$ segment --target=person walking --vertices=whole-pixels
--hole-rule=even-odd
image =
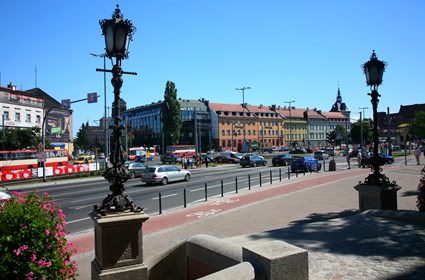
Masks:
[[[417,165],[420,165],[420,159],[421,151],[418,145],[415,149],[414,153],[417,163]]]
[[[358,151],[357,157],[358,167],[360,168],[362,165],[362,151]]]
[[[350,154],[348,149],[346,150],[345,150],[343,155],[345,156],[347,161],[348,167],[349,170],[351,168],[350,163]]]

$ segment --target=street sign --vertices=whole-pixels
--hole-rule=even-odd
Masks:
[[[342,135],[339,131],[336,136],[336,140],[342,140],[343,138],[342,139]]]
[[[46,160],[46,156],[45,152],[37,152],[36,155],[38,162],[45,162]]]
[[[62,100],[62,107],[65,109],[70,109],[71,105],[71,100],[69,99],[66,99]]]

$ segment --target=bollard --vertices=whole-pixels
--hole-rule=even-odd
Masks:
[[[298,171],[295,171],[296,175],[296,178],[298,178]]]
[[[261,188],[262,185],[262,180],[261,171],[259,174],[259,182]]]
[[[235,178],[235,190],[237,194],[238,192],[238,181],[236,176]]]
[[[305,174],[305,169],[303,169],[303,174],[305,177],[306,172]]]
[[[161,192],[159,192],[159,214],[162,214],[162,197],[161,199],[162,195],[161,197]]]
[[[207,201],[207,184],[205,181],[205,201]]]
[[[288,176],[288,180],[290,180],[290,168],[288,166],[288,173],[287,171]]]
[[[251,181],[250,174],[248,174],[248,187],[250,191],[251,189]]]
[[[223,184],[223,180],[221,180],[221,197],[225,196],[224,195],[224,189]]]
[[[272,184],[272,170],[270,170],[270,184]]]
[[[323,160],[323,170],[325,173],[325,160]]]
[[[186,188],[183,189],[184,199],[184,208],[188,207],[187,206],[186,193]]]
[[[281,168],[279,168],[279,180],[281,183],[282,177],[281,174],[282,176],[281,172]]]

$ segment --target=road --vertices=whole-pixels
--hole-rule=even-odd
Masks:
[[[159,185],[149,186],[141,182],[140,178],[131,179],[125,183],[126,192],[134,201],[137,206],[144,208],[145,212],[151,216],[158,215],[162,212],[184,207],[185,201],[187,206],[191,204],[202,202],[214,196],[226,195],[226,193],[233,193],[250,188],[254,191],[255,189],[277,183],[281,180],[288,180],[288,166],[273,167],[270,159],[266,167],[246,168],[231,164],[207,168],[191,169],[192,179],[188,182],[171,183],[165,186]],[[109,192],[109,184],[101,177],[93,177],[36,184],[32,185],[18,186],[9,188],[21,191],[27,191],[35,187],[40,192],[46,192],[51,194],[66,216],[67,228],[72,234],[93,229],[93,222],[88,216],[94,205],[100,205]],[[347,161],[341,157],[335,157],[337,169],[347,169]],[[404,158],[398,158],[394,164],[404,164]],[[356,165],[356,161],[352,160],[352,167]],[[290,173],[292,179],[296,174]],[[304,176],[301,172],[298,176]],[[328,165],[326,160],[326,170]]]

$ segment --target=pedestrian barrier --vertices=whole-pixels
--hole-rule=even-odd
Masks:
[[[186,185],[183,189],[183,208],[187,208],[188,199],[187,194]],[[160,191],[158,195],[158,201],[159,199],[158,205],[159,209],[158,210],[159,214],[162,214],[162,194]],[[235,193],[238,194],[239,192],[239,181],[237,175],[234,180]],[[208,186],[206,182],[204,184],[204,201],[208,201]],[[252,186],[252,178],[251,174],[248,174],[247,177],[248,190],[251,190]],[[224,181],[222,178],[220,181],[220,193],[221,197],[224,197]],[[278,177],[279,181],[282,182],[282,168],[278,168],[278,174],[274,177]],[[273,170],[269,170],[269,180],[271,186],[273,183]],[[259,187],[262,187],[262,180],[263,176],[261,171],[258,174]],[[287,179],[290,180],[291,176],[290,168],[288,166],[288,175]],[[295,172],[295,175],[298,179],[298,173],[300,172]],[[305,175],[305,171],[303,171],[304,177]],[[310,169],[310,175],[312,172]],[[316,171],[319,172],[319,170]]]

